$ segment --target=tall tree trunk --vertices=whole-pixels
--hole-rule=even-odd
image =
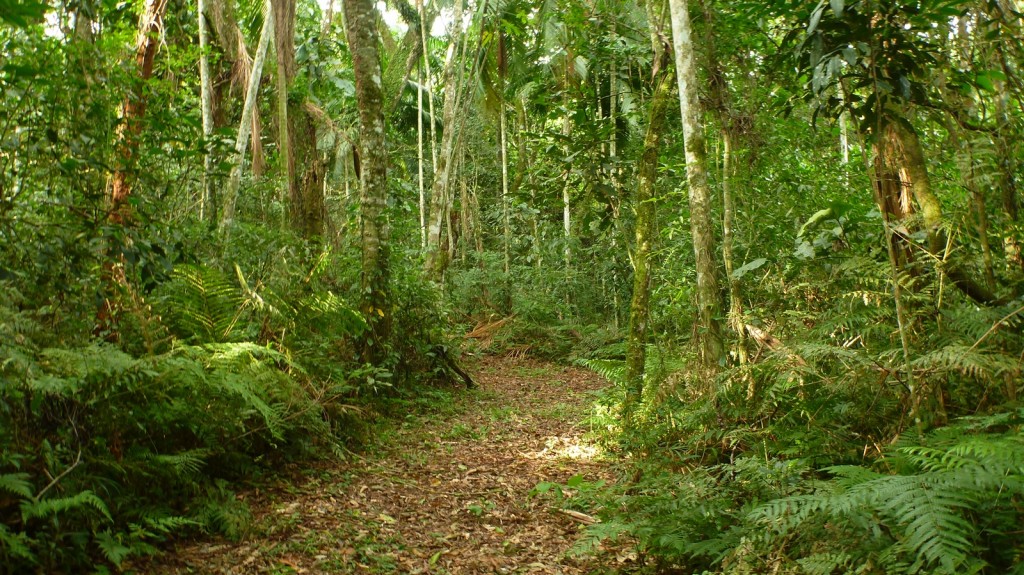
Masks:
[[[655,193],[659,152],[667,114],[671,101],[672,68],[666,61],[661,63],[653,96],[650,101],[649,118],[642,154],[637,167],[637,184],[635,200],[636,221],[635,244],[633,259],[634,267],[633,290],[630,309],[626,356],[626,371],[627,393],[623,408],[624,427],[631,431],[635,429],[635,411],[643,395],[646,352],[650,314],[651,276],[651,255],[657,236]]]
[[[567,274],[571,266],[571,208],[570,187],[572,171],[570,165],[566,164],[562,191],[564,246],[564,263]],[[567,159],[570,155],[571,147],[570,139],[572,132],[572,123],[570,114],[569,91],[569,68],[573,64],[567,60],[565,65],[563,85],[563,111],[564,115],[562,129],[562,135],[566,146],[564,154]]]
[[[265,4],[265,15],[258,46],[251,68],[237,137],[235,143],[235,153],[232,159],[232,168],[223,198],[223,204],[219,227],[222,233],[227,234],[233,222],[235,210],[235,204],[240,184],[241,175],[245,162],[245,155],[252,131],[255,108],[265,60],[271,39],[274,35],[274,20],[272,3],[268,0]]]
[[[212,83],[210,75],[209,54],[210,49],[208,23],[206,16],[206,0],[197,0],[197,14],[200,51],[199,67],[200,71],[200,90],[202,125],[204,142],[204,164],[200,202],[200,220],[205,219],[207,215],[207,210],[214,205],[211,196],[211,182],[213,166],[213,158],[211,144],[211,138],[213,130],[212,101]]]
[[[132,190],[129,176],[135,161],[138,145],[138,138],[142,131],[147,101],[141,84],[151,79],[156,51],[159,44],[167,4],[166,0],[148,0],[140,17],[134,57],[140,83],[126,98],[121,109],[122,118],[116,133],[115,151],[118,157],[118,164],[112,175],[109,214],[109,221],[118,225],[128,225],[130,217],[128,199]],[[120,307],[119,294],[128,288],[123,257],[109,253],[109,259],[103,268],[102,279],[106,289],[102,303],[97,312],[94,333],[111,340],[118,339],[117,317]]]
[[[370,326],[372,336],[364,346],[361,353],[364,361],[378,365],[386,356],[386,347],[389,342],[392,316],[389,279],[389,227],[387,213],[387,152],[386,148],[381,69],[378,50],[378,37],[373,0],[343,0],[344,18],[356,83],[356,94],[360,119],[360,144],[362,161],[360,202],[362,257],[361,282],[361,310]]]
[[[126,98],[122,106],[122,120],[117,130],[117,141],[115,147],[119,160],[118,166],[113,173],[110,200],[110,216],[112,221],[122,224],[127,217],[126,202],[132,191],[129,175],[135,160],[138,144],[137,137],[141,134],[147,103],[147,99],[140,83],[139,88]],[[139,21],[139,28],[136,40],[135,59],[139,80],[145,82],[152,77],[155,56],[160,40],[168,0],[147,0]]]
[[[506,275],[510,273],[511,251],[511,244],[510,203],[508,183],[507,133],[506,114],[503,94],[499,99],[499,121],[500,143],[502,188],[501,200],[502,204],[503,238],[503,249],[504,271]],[[503,84],[500,89],[504,90]]]
[[[733,197],[733,184],[736,180],[735,175],[735,161],[733,147],[733,141],[734,137],[730,129],[722,129],[723,147],[723,170],[722,187],[723,209],[723,229],[722,248],[724,265],[729,288],[729,300],[730,304],[729,321],[733,330],[737,336],[736,348],[737,358],[741,365],[747,363],[746,337],[747,333],[743,316],[742,292],[739,279],[733,277],[734,267],[734,257],[733,253],[735,209],[735,205]],[[752,387],[755,381],[751,379],[750,384]],[[753,386],[749,393],[753,395]]]
[[[321,236],[324,230],[325,208],[322,185],[325,170],[316,148],[316,124],[307,102],[294,100],[288,96],[297,72],[295,59],[294,32],[296,13],[296,0],[274,0],[275,33],[278,71],[277,75],[279,134],[279,142],[281,157],[285,167],[289,219],[291,227],[306,239]]]
[[[747,363],[747,332],[743,316],[742,293],[740,280],[733,277],[734,265],[733,243],[734,239],[735,204],[734,200],[735,184],[739,181],[736,175],[735,147],[743,128],[743,123],[734,110],[730,90],[716,50],[716,38],[713,33],[715,21],[715,15],[710,1],[705,0],[701,3],[705,21],[704,50],[706,55],[711,96],[711,107],[718,120],[722,145],[722,175],[721,179],[723,210],[722,256],[729,290],[729,324],[736,335],[736,356],[740,364]],[[751,377],[748,392],[752,396],[754,381]]]
[[[436,174],[438,161],[437,154],[437,140],[435,130],[435,114],[433,96],[431,64],[430,65],[429,40],[428,31],[426,27],[426,15],[423,0],[417,0],[417,8],[419,13],[421,30],[420,37],[423,46],[422,51],[423,64],[426,78],[426,86],[428,98],[430,143],[431,157],[432,162],[431,167],[431,173]]]
[[[442,126],[444,130],[432,188],[428,226],[425,266],[424,270],[428,278],[439,281],[447,264],[441,244],[441,235],[444,216],[451,201],[449,185],[459,124],[457,116],[461,92],[457,67],[462,28],[461,24],[463,4],[462,0],[456,0],[449,48],[444,71],[445,97]]]
[[[419,221],[421,250],[425,249],[427,244],[426,211],[426,201],[424,171],[424,155],[423,94],[423,83],[424,77],[422,64],[418,67],[417,114],[417,151],[418,173],[418,191]]]
[[[278,151],[285,173],[285,183],[284,192],[279,197],[285,206],[290,198],[295,171],[295,163],[292,151],[289,123],[288,89],[290,81],[290,76],[294,74],[293,36],[294,30],[295,0],[271,0],[273,7],[272,16],[275,21],[274,30],[276,65],[276,106],[278,125]]]
[[[696,295],[699,320],[698,336],[700,357],[703,367],[710,371],[716,371],[724,356],[720,322],[719,288],[715,258],[716,250],[710,203],[711,193],[707,182],[706,153],[696,82],[696,69],[689,13],[686,0],[669,0],[671,15],[681,114],[683,127],[689,197],[691,233],[694,247],[697,277]]]

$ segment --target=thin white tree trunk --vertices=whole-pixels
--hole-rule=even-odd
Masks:
[[[571,263],[571,250],[570,246],[571,234],[571,212],[570,189],[571,170],[567,165],[565,173],[562,194],[564,239],[565,243],[564,250],[564,261],[567,273]],[[569,77],[568,66],[571,64],[567,62],[566,65],[563,98],[564,116],[562,130],[562,134],[566,143],[566,156],[569,156],[569,138],[571,135],[571,123],[569,113],[568,82]]]
[[[502,188],[503,245],[504,259],[504,271],[507,275],[510,271],[511,248],[510,246],[511,240],[511,234],[508,183],[507,133],[506,116],[503,101],[502,97],[499,111],[500,119],[499,123],[501,154]]]
[[[429,127],[430,133],[430,142],[432,165],[432,173],[436,174],[438,161],[437,152],[435,126],[435,113],[433,101],[432,77],[429,54],[428,31],[426,28],[426,15],[423,3],[423,0],[417,0],[417,6],[420,18],[421,35],[424,69],[426,77],[426,86],[428,93]]]
[[[697,278],[697,304],[700,327],[699,346],[701,363],[710,371],[716,371],[724,354],[719,317],[720,313],[717,267],[714,258],[716,253],[710,203],[711,197],[706,171],[707,159],[696,82],[697,77],[690,19],[686,0],[669,0],[670,7],[680,106],[682,119],[691,220],[691,233],[694,247]]]
[[[418,164],[419,222],[421,241],[421,250],[426,248],[427,242],[426,217],[426,202],[423,165],[424,163],[424,141],[423,137],[424,133],[423,118],[423,68],[422,65],[418,67],[417,98],[417,142]]]
[[[254,112],[263,68],[271,39],[274,34],[272,4],[267,0],[265,7],[264,21],[256,53],[253,62],[250,74],[237,138],[235,144],[235,153],[232,163],[233,164],[225,194],[219,228],[225,233],[233,222],[237,194],[240,184],[241,175],[244,165],[246,151],[252,131]]]

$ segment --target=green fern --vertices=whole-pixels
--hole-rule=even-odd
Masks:
[[[814,517],[823,516],[846,524],[848,528],[873,529],[877,537],[882,536],[877,527],[884,527],[893,537],[888,550],[878,555],[906,565],[907,572],[918,572],[924,568],[943,573],[967,572],[984,562],[979,552],[987,548],[989,553],[1001,553],[1001,548],[985,546],[983,533],[996,534],[1012,527],[991,522],[995,518],[1015,524],[1020,521],[1019,512],[1013,512],[1015,499],[1024,496],[1024,437],[1016,428],[1004,433],[965,433],[972,421],[932,434],[926,444],[908,443],[896,448],[891,465],[908,468],[904,474],[891,475],[856,466],[835,466],[824,469],[834,477],[824,492],[787,497],[766,503],[751,512],[749,519],[756,524],[769,526],[768,539],[778,540],[797,530]],[[980,521],[976,513],[986,513],[988,521]]]
[[[84,490],[72,496],[56,498],[48,498],[40,500],[26,500],[21,503],[22,521],[47,518],[89,507],[98,512],[109,521],[114,521],[105,503],[90,490]]]
[[[14,559],[21,559],[28,563],[32,564],[36,562],[36,557],[31,548],[32,541],[26,533],[22,532],[14,532],[6,525],[0,523],[0,557],[8,557]]]
[[[205,342],[218,342],[233,341],[243,336],[239,330],[241,320],[246,312],[248,298],[230,276],[214,268],[184,265],[176,268],[164,291],[166,295],[162,298],[164,315],[174,329],[183,336]]]
[[[29,480],[31,476],[26,473],[14,473],[12,474],[0,474],[0,491],[5,491],[11,494],[19,496],[23,498],[32,498],[33,494],[33,487]]]

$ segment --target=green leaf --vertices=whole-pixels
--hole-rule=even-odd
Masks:
[[[830,0],[830,4],[836,18],[841,18],[845,5],[845,0]]]
[[[730,277],[735,280],[741,279],[744,275],[761,267],[767,262],[767,258],[758,258],[745,264],[739,268],[734,270]]]
[[[806,34],[809,36],[813,34],[817,28],[823,15],[825,6],[824,0],[822,0],[811,15]]]

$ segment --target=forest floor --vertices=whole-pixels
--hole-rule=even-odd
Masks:
[[[588,481],[613,480],[612,464],[587,438],[583,421],[591,400],[589,393],[608,385],[600,376],[583,369],[523,360],[488,358],[471,370],[480,388],[452,396],[451,402],[382,426],[369,453],[347,462],[316,465],[280,482],[240,494],[253,511],[252,527],[241,542],[207,541],[184,543],[155,560],[143,572],[159,575],[194,573],[226,574],[399,573],[475,574],[496,573],[575,574],[616,572],[636,561],[628,549],[604,549],[597,555],[576,557],[568,553],[589,516],[559,510],[555,499],[533,493],[539,482],[565,483],[576,474]]]

